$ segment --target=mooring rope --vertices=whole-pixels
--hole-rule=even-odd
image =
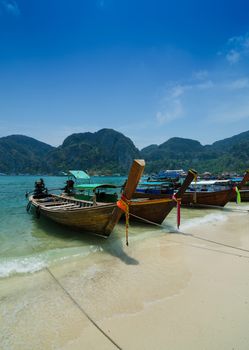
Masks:
[[[211,240],[194,235],[190,233],[185,233],[181,231],[178,230],[172,233],[182,234],[181,235],[193,237],[193,238],[206,241],[214,244],[221,245],[226,247],[235,249],[241,251],[248,252],[249,254],[249,249],[246,249],[230,245],[224,243]],[[132,216],[140,220],[158,227],[165,229],[165,226],[161,224],[156,223],[138,216],[130,213],[130,216]],[[173,232],[168,232],[171,233]]]
[[[48,267],[46,267],[46,269],[51,276],[64,292],[79,309],[88,319],[109,341],[118,349],[122,350],[122,348],[105,332],[93,319],[82,307],[72,296],[68,291],[60,282]]]
[[[87,319],[112,343],[117,349],[122,350],[122,348],[105,332],[83,308],[75,299],[69,292],[56,277],[52,272],[49,267],[44,267],[56,283],[64,292],[76,306]],[[35,250],[33,246],[31,245],[30,244],[31,249],[35,252]]]
[[[223,211],[234,212],[249,213],[249,209],[232,208],[217,206],[213,205],[199,204],[198,202],[198,205],[189,206],[189,208],[199,209],[198,208],[198,207],[201,208],[214,209],[218,209]]]
[[[249,256],[247,255],[239,254],[222,250],[219,249],[219,250],[216,249],[193,244],[184,242],[180,242],[171,238],[167,240],[168,241],[183,245],[184,245],[196,248],[204,250],[206,250],[210,251],[227,255],[230,255],[238,257],[243,258],[249,259]]]
[[[180,232],[177,233],[187,236],[188,236],[201,240],[209,242],[215,244],[224,246],[230,248],[236,249],[242,251],[248,252],[249,254],[249,249],[245,249],[243,248],[237,247],[224,243],[215,241],[201,237],[194,235],[190,233],[185,233],[180,231]]]
[[[103,330],[94,320],[82,307],[73,297],[66,288],[65,288],[48,267],[46,267],[46,269],[50,275],[58,285],[82,313],[106,338],[118,349],[122,350],[122,348]],[[220,245],[241,251],[248,252],[249,252],[249,250],[219,242],[218,242],[200,237],[197,236],[189,233],[185,233],[180,231],[177,231],[173,233],[183,234],[182,235],[191,237],[197,239],[206,241],[215,244]],[[165,226],[143,218],[131,213],[128,214],[146,223],[165,229]],[[235,255],[239,257],[249,258],[249,257],[245,256],[222,251],[218,251],[216,252],[221,252],[225,254]],[[249,212],[249,210],[243,210],[245,211],[240,211],[242,212]],[[226,208],[227,211],[230,208]],[[209,250],[211,250],[208,248],[204,248]],[[235,211],[239,211],[240,210],[233,210]],[[180,243],[182,242],[178,242],[176,243]],[[197,248],[201,248],[203,247],[199,247]]]

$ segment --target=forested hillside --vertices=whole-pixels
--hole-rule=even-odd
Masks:
[[[103,129],[93,133],[88,132],[84,133],[72,134],[65,139],[61,146],[54,147],[26,136],[20,135],[13,135],[0,138],[0,173],[13,174],[27,173],[32,174],[59,174],[70,169],[78,169],[87,170],[91,173],[111,174],[115,173],[126,174],[134,158],[144,158],[146,162],[146,173],[156,172],[165,169],[185,169],[194,168],[199,172],[209,171],[214,173],[231,172],[239,172],[243,173],[249,166],[249,131],[244,132],[229,138],[215,142],[211,145],[203,145],[198,141],[190,139],[175,137],[170,139],[159,145],[150,145],[144,148],[140,151],[136,148],[132,140],[125,136],[121,133],[111,129]]]

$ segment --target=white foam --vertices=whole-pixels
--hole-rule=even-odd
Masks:
[[[219,222],[223,222],[227,220],[227,216],[223,214],[219,213],[211,213],[213,214],[208,214],[202,217],[185,220],[187,221],[183,223],[180,228],[181,230],[186,229],[187,229],[198,226],[208,224],[213,224]]]
[[[1,260],[0,261],[0,278],[7,277],[14,274],[34,273],[35,272],[41,270],[47,266],[46,262],[39,257],[35,257],[31,256],[29,257],[24,257]]]
[[[0,278],[5,278],[15,274],[33,273],[43,269],[50,265],[52,263],[56,263],[74,258],[81,257],[86,257],[92,253],[101,252],[103,249],[100,247],[91,245],[93,246],[82,247],[60,248],[49,250],[40,254],[34,255],[25,256],[16,258],[4,258],[0,259]]]

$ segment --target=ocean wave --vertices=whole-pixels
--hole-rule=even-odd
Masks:
[[[208,214],[202,217],[189,219],[181,225],[181,230],[183,230],[202,225],[209,224],[213,224],[217,222],[223,222],[227,220],[227,216],[225,214],[217,213],[211,213],[213,214]]]
[[[47,266],[47,265],[46,261],[45,261],[39,257],[35,257],[31,256],[33,257],[23,257],[1,260],[0,261],[0,278],[8,277],[15,274],[18,274],[33,273],[37,271],[41,270]]]
[[[0,278],[5,278],[13,275],[20,274],[33,273],[41,270],[47,267],[51,264],[55,264],[66,260],[70,260],[75,258],[79,258],[86,257],[90,254],[100,252],[103,250],[100,246],[91,245],[86,247],[78,247],[64,248],[62,249],[58,248],[54,249],[35,255],[25,256],[14,258],[4,258],[0,259]]]

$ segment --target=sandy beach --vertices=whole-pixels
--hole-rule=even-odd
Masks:
[[[195,226],[188,225],[187,219],[178,233],[161,233],[153,236],[153,232],[142,241],[130,239],[130,244],[127,248],[122,240],[116,251],[104,251],[86,258],[78,258],[72,261],[61,263],[35,273],[14,276],[0,280],[0,346],[2,350],[31,349],[176,349],[249,349],[249,249],[248,212],[226,212],[222,220],[207,220]]]

